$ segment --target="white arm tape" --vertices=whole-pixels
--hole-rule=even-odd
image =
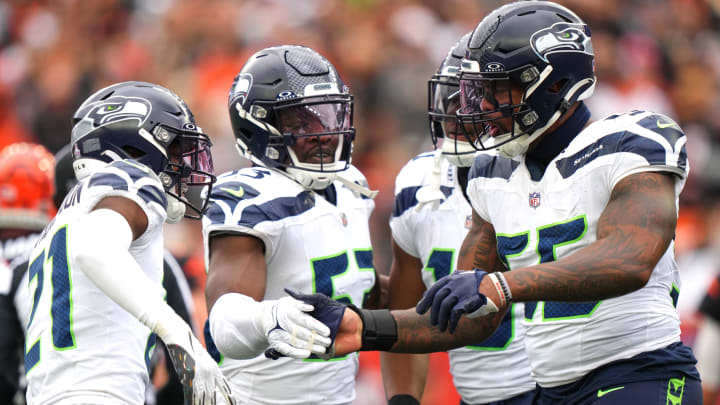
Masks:
[[[170,327],[179,327],[178,321],[184,324],[183,320],[163,301],[164,291],[161,285],[154,284],[144,273],[139,265],[129,252],[129,248],[132,241],[132,231],[124,216],[113,210],[107,209],[99,209],[91,212],[69,227],[69,245],[73,247],[71,250],[72,260],[81,271],[100,289],[114,301],[162,338],[166,335]]]
[[[248,296],[238,293],[226,293],[217,300],[210,311],[209,318],[211,335],[219,351],[225,356],[236,359],[249,359],[262,354],[269,344],[263,325],[263,316],[268,306],[272,306],[277,301],[266,301],[258,302]]]

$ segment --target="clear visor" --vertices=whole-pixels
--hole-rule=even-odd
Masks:
[[[276,109],[277,129],[283,134],[292,136],[293,141],[290,147],[293,158],[299,163],[318,165],[317,170],[324,171],[328,169],[336,170],[332,167],[325,166],[348,158],[341,156],[344,145],[348,145],[351,139],[343,140],[352,133],[352,107],[350,103],[341,101],[337,102],[326,101],[318,103],[294,105]]]
[[[511,88],[510,83],[508,79],[482,79],[474,78],[460,79],[460,106],[459,114],[474,114],[491,111],[488,107],[492,107],[494,111],[512,105]],[[485,106],[481,105],[484,99],[486,102]]]
[[[309,104],[291,106],[277,109],[277,128],[282,133],[289,133],[297,135],[332,133],[336,132],[349,130],[352,124],[351,119],[351,109],[348,103],[340,102],[329,102],[325,103]]]
[[[481,150],[485,150],[499,146],[524,133],[516,131],[516,122],[522,114],[528,110],[524,102],[523,90],[513,86],[508,76],[496,77],[482,77],[470,74],[462,74],[459,81],[460,85],[460,108],[457,112],[459,126],[468,139],[474,139],[473,144]],[[490,138],[497,138],[502,140],[489,142]],[[516,94],[514,99],[512,93]]]

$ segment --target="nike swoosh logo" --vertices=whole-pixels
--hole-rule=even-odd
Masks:
[[[662,129],[674,126],[676,124],[673,122],[661,122],[660,120],[656,120],[656,124],[658,128]]]
[[[625,388],[621,386],[622,387],[617,387],[605,390],[599,389],[597,392],[597,396],[598,398],[603,396],[611,392],[619,390]]]
[[[244,190],[242,187],[238,189],[240,190],[236,190],[229,188],[220,188],[220,190],[224,191],[238,198],[240,198],[244,196]]]

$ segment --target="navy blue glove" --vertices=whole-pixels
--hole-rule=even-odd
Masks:
[[[334,351],[334,342],[338,332],[344,313],[348,306],[340,302],[336,301],[321,293],[311,294],[303,294],[297,291],[285,287],[284,291],[297,300],[302,301],[315,307],[309,314],[326,325],[330,330],[331,345],[328,349],[327,355],[322,357],[326,359],[333,357]],[[273,349],[269,349],[265,351],[265,356],[272,359],[276,359],[283,355]]]
[[[479,269],[471,271],[457,271],[439,280],[428,289],[415,308],[419,314],[424,314],[431,307],[431,324],[438,327],[441,332],[449,328],[449,333],[454,333],[460,318],[462,314],[478,316],[497,311],[497,307],[492,303],[491,307],[495,307],[494,311],[491,310],[482,314],[475,314],[489,302],[486,297],[477,291],[483,278],[487,273]]]

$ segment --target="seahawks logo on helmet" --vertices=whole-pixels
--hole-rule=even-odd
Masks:
[[[146,120],[150,113],[151,109],[151,105],[149,101],[141,98],[128,98],[117,96],[111,98],[106,101],[97,104],[88,111],[86,118],[92,120],[95,127],[105,125],[112,122],[129,119],[138,119],[138,127]]]
[[[244,104],[248,93],[253,84],[253,78],[252,74],[245,73],[237,76],[233,85],[231,89],[229,97],[231,102],[236,98],[240,104]]]
[[[572,24],[559,22],[554,24],[550,27],[535,32],[531,37],[530,41],[533,49],[541,59],[548,63],[547,55],[554,52],[561,51],[579,52],[593,54],[593,50],[590,37],[590,31],[588,26],[584,24]]]

